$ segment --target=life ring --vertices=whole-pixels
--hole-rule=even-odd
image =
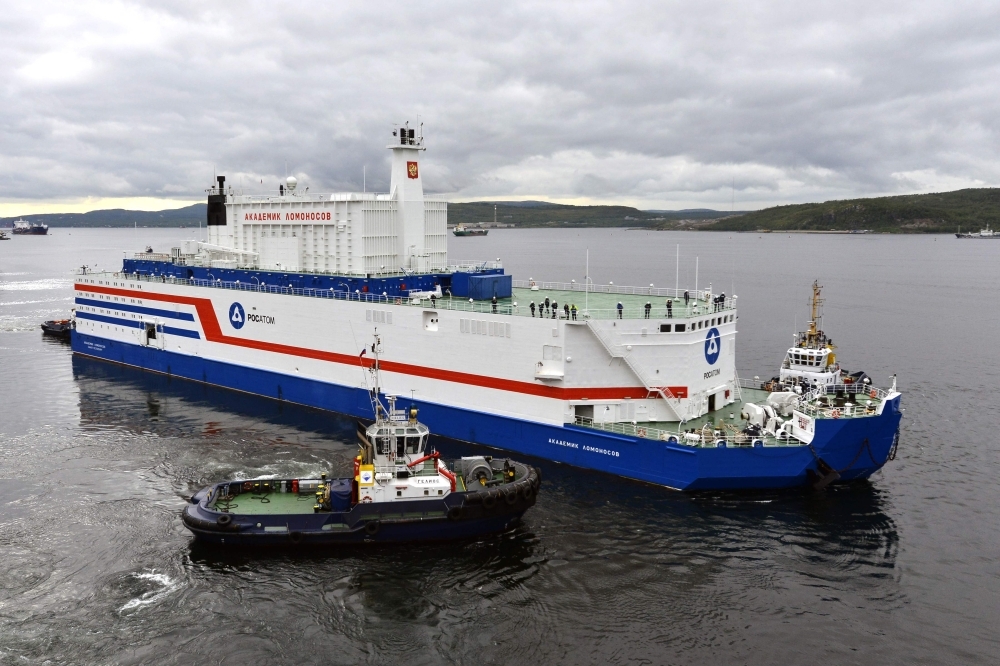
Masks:
[[[453,506],[448,510],[447,515],[448,519],[455,521],[459,520],[463,517],[464,513],[464,508],[461,506]]]
[[[370,496],[366,496],[361,498],[361,503],[370,503],[372,502],[372,498]]]
[[[636,433],[638,437],[646,438],[647,433],[645,428],[637,428]]]
[[[496,505],[497,501],[496,496],[492,493],[487,493],[483,498],[482,503],[484,508],[488,510],[493,509]]]
[[[252,490],[253,486],[252,482],[248,481],[247,481],[243,483],[243,491],[245,492],[249,492]]]
[[[869,397],[873,399],[877,398],[878,393],[876,389],[871,389],[869,393]]]
[[[834,409],[831,413],[831,417],[835,419],[839,419],[840,417],[840,412],[838,409]]]
[[[221,526],[225,526],[229,525],[232,521],[232,516],[227,513],[223,513],[218,517],[216,522]]]
[[[376,519],[366,522],[364,529],[367,535],[372,536],[376,535],[380,528],[380,521]]]
[[[515,489],[506,491],[504,494],[504,499],[507,504],[512,506],[517,503],[518,499],[518,491],[515,487]]]

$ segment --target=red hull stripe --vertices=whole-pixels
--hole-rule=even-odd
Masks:
[[[393,361],[381,361],[381,368],[387,372],[409,375],[562,400],[612,400],[628,398],[643,399],[648,397],[649,391],[643,387],[620,387],[564,388],[513,380],[478,375],[456,371],[420,366]],[[358,356],[351,354],[343,354],[256,340],[233,337],[223,334],[210,299],[146,292],[95,285],[75,284],[75,290],[85,292],[92,292],[194,306],[196,310],[207,341],[293,356],[351,365],[359,364]],[[687,387],[667,387],[675,397],[687,398]],[[362,358],[360,362],[369,367],[372,359]]]

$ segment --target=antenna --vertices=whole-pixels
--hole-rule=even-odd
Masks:
[[[366,193],[366,165],[363,165],[363,192]]]

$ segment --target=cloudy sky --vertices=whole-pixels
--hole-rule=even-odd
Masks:
[[[368,190],[387,188],[390,129],[401,121],[422,122],[428,148],[420,165],[426,188],[451,200],[536,199],[574,203],[622,203],[648,209],[705,207],[751,209],[783,203],[1000,185],[1000,2],[852,2],[711,2],[406,2],[119,2],[5,3],[0,16],[0,215],[114,207],[161,209],[200,200],[215,171],[248,189],[274,188],[287,171],[315,191],[360,189],[365,168]]]

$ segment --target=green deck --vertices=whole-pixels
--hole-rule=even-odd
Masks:
[[[281,493],[271,493],[266,494],[242,493],[238,495],[229,502],[223,501],[214,502],[209,506],[218,510],[231,513],[261,515],[286,514],[310,514],[314,512],[313,507],[316,502],[315,494]]]

